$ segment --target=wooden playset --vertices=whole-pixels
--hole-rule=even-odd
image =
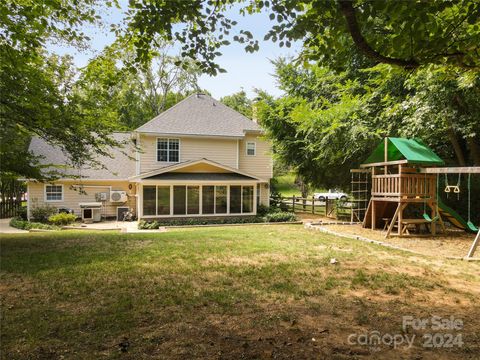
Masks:
[[[365,211],[356,215],[359,220],[363,220],[363,226],[375,229],[382,229],[386,231],[385,238],[393,235],[402,236],[409,236],[411,231],[416,230],[415,236],[430,236],[436,234],[438,225],[445,232],[444,220],[459,228],[478,234],[468,254],[472,256],[480,240],[480,231],[471,220],[470,208],[471,200],[470,182],[471,174],[480,174],[480,167],[439,167],[444,164],[443,160],[421,141],[416,139],[392,138],[385,138],[361,166],[361,170],[366,171],[371,175],[371,196]],[[442,190],[448,193],[460,194],[460,174],[468,174],[468,220],[466,221],[457,213],[442,202],[439,196],[439,176],[443,175],[446,179],[446,187]],[[416,217],[405,217],[406,209],[411,206],[422,209],[423,215]],[[458,174],[458,182],[451,185],[448,181],[448,174]],[[427,228],[427,234],[419,234],[422,227]]]

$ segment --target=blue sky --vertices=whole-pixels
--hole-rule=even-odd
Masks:
[[[227,16],[238,22],[237,28],[251,31],[255,38],[259,40],[260,50],[252,54],[245,51],[242,45],[234,42],[220,50],[223,55],[217,58],[219,65],[228,71],[213,77],[206,75],[202,75],[199,80],[199,86],[209,91],[216,98],[231,94],[243,88],[250,97],[254,96],[254,88],[262,89],[273,95],[277,96],[281,94],[272,75],[274,69],[269,59],[275,59],[281,56],[295,55],[301,46],[295,42],[291,48],[280,48],[277,44],[262,41],[263,37],[272,24],[267,14],[257,14],[244,17],[237,12],[240,7],[236,6],[228,11]],[[122,11],[118,9],[109,9],[108,12],[100,13],[105,24],[105,29],[89,27],[84,28],[85,33],[91,37],[91,51],[79,52],[69,46],[49,46],[51,51],[61,54],[71,54],[74,58],[75,64],[80,67],[85,66],[92,57],[106,46],[114,41],[114,35],[109,32],[109,24],[121,22],[122,16]]]

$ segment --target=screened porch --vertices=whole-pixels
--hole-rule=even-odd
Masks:
[[[240,216],[255,215],[257,206],[259,202],[259,192],[260,188],[257,183],[217,184],[210,183],[200,184],[168,184],[161,183],[157,184],[141,184],[140,194],[139,209],[140,218],[178,217],[225,216]]]

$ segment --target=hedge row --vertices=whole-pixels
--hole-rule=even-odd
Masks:
[[[10,226],[16,228],[25,230],[36,229],[53,230],[57,230],[61,229],[58,226],[36,222],[30,222],[17,217],[16,218],[12,218],[10,222]]]
[[[228,217],[217,219],[208,219],[196,218],[178,219],[154,220],[152,221],[140,220],[138,226],[139,229],[157,229],[163,226],[174,226],[197,225],[224,224],[262,223],[275,222],[292,222],[298,220],[294,213],[286,212],[273,212],[275,213],[270,213],[264,216],[246,217]]]

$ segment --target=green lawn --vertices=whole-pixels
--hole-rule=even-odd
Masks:
[[[163,233],[127,234],[104,232],[92,233],[64,231],[56,233],[38,233],[1,236],[1,269],[2,317],[1,345],[2,359],[134,359],[157,358],[188,359],[324,358],[335,359],[368,358],[409,358],[438,359],[473,358],[480,353],[480,264],[416,256],[394,250],[305,230],[299,225],[259,225],[255,226],[178,229]],[[413,349],[382,347],[382,351],[347,343],[349,334],[376,330],[382,333],[401,333],[402,314],[423,318],[434,315],[464,319],[463,347],[431,350],[421,347],[421,331]],[[339,264],[331,265],[330,258],[336,258]]]
[[[295,174],[290,172],[284,175],[278,176],[274,178],[277,180],[277,188],[280,193],[283,197],[293,197],[291,196],[301,197],[301,192],[299,188],[295,183]],[[312,189],[309,194],[310,197],[315,192],[319,192],[326,191],[323,189]]]
[[[301,192],[297,185],[294,183],[295,179],[295,175],[293,173],[289,173],[284,175],[276,177],[277,181],[278,181],[277,185],[277,189],[282,196],[284,197],[301,196]]]

